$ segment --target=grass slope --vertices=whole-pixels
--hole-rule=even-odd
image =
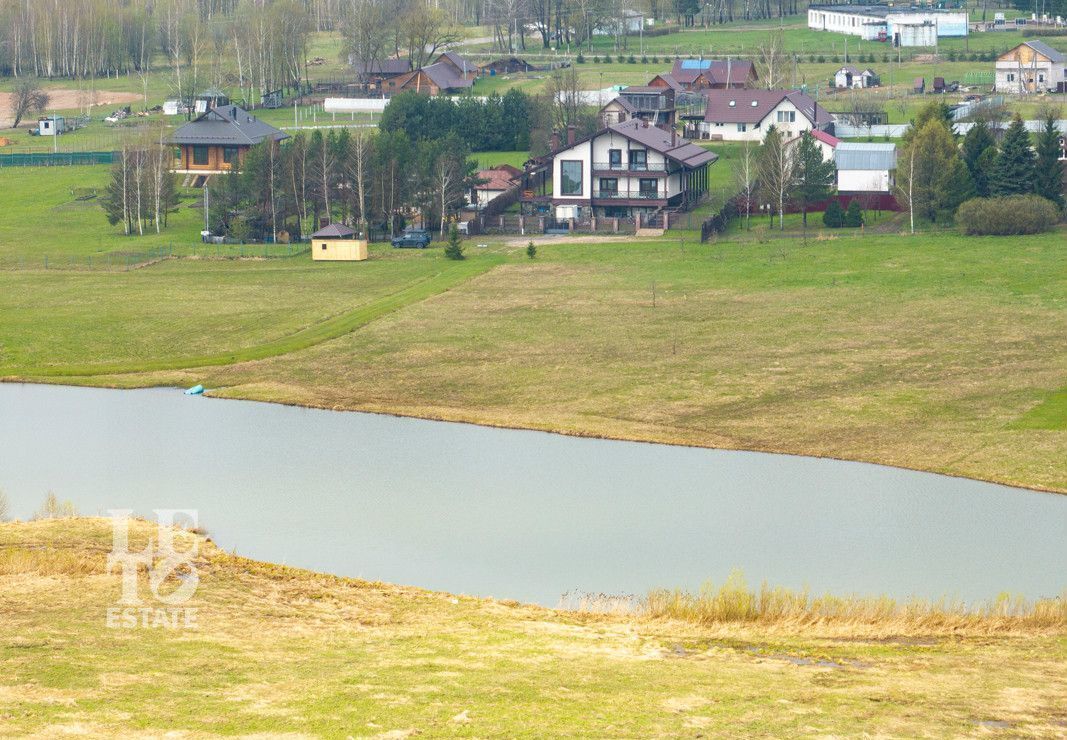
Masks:
[[[120,597],[120,575],[103,573],[112,535],[105,520],[53,520],[0,526],[0,710],[4,734],[121,736],[175,733],[198,737],[240,733],[375,737],[440,736],[476,737],[765,735],[780,736],[1058,735],[1067,719],[1061,700],[1067,691],[1067,637],[1055,630],[1009,632],[870,629],[756,627],[733,624],[701,626],[675,621],[568,613],[339,578],[241,559],[201,541],[197,566],[201,584],[191,605],[199,609],[197,631],[106,629],[105,613]],[[155,528],[135,523],[131,530],[131,550],[142,546]]]

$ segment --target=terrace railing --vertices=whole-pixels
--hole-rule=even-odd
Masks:
[[[593,169],[596,171],[633,172],[667,172],[667,163],[607,162],[593,162]]]
[[[593,199],[646,199],[651,200],[666,199],[667,195],[658,191],[654,191],[635,189],[620,189],[618,190],[597,190],[593,192]]]

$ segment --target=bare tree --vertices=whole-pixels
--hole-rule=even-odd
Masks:
[[[14,121],[11,128],[17,128],[25,116],[38,114],[46,108],[49,102],[49,95],[43,91],[35,80],[23,80],[16,85],[13,95]]]
[[[898,178],[896,189],[898,193],[907,203],[909,212],[910,230],[911,235],[915,233],[915,225],[914,221],[915,207],[915,200],[914,195],[916,148],[913,145],[906,148],[904,160],[906,167],[900,174],[904,176]]]
[[[358,203],[358,211],[360,223],[365,226],[367,222],[366,213],[366,191],[365,186],[369,155],[368,148],[367,135],[363,129],[359,129],[353,139],[351,148],[356,185],[356,192]]]
[[[785,141],[780,131],[772,124],[767,133],[759,155],[759,173],[760,189],[772,202],[779,215],[779,229],[784,231],[784,209],[794,184],[795,167],[792,148]]]
[[[549,99],[549,104],[553,113],[553,125],[559,128],[577,124],[582,106],[582,87],[577,70],[573,67],[555,69],[545,86],[545,93]]]
[[[758,162],[757,151],[750,141],[745,141],[739,154],[734,171],[735,184],[737,188],[740,204],[744,208],[745,224],[746,229],[750,228],[751,209],[756,196]]]
[[[400,20],[400,27],[413,68],[419,69],[426,65],[439,51],[458,40],[459,36],[451,25],[445,12],[421,0],[412,5]]]
[[[789,65],[789,57],[786,53],[783,33],[779,30],[767,34],[764,42],[757,47],[755,65],[760,78],[766,85],[767,89],[780,89],[784,84]]]

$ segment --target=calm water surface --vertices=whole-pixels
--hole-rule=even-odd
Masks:
[[[163,389],[124,391],[0,383],[0,484],[18,517],[31,515],[51,489],[86,514],[126,508],[148,515],[153,508],[199,509],[200,520],[219,545],[242,555],[345,575],[465,593],[554,604],[565,590],[641,594],[653,586],[697,587],[707,579],[720,582],[736,567],[750,580],[823,592],[986,599],[1005,589],[1031,597],[1058,595],[1067,585],[1067,497],[865,464],[787,456],[595,440],[447,423],[194,397]]]

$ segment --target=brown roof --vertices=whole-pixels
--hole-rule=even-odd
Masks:
[[[388,59],[360,64],[354,65],[357,73],[387,76],[394,76],[407,73],[411,70],[411,64],[409,59],[405,58],[399,59]]]
[[[807,95],[796,91],[778,90],[727,89],[702,91],[707,101],[704,118],[705,122],[724,123],[759,123],[784,100],[788,99],[808,120],[816,125],[824,125],[832,122],[832,118],[825,108],[817,105],[816,101]]]
[[[440,64],[445,63],[455,68],[457,74],[472,73],[477,71],[478,65],[451,51],[446,51],[439,56],[434,64]]]
[[[477,179],[485,182],[475,186],[474,190],[506,190],[510,188],[515,184],[514,179],[514,174],[508,170],[502,167],[486,170],[479,170],[477,173]],[[509,168],[513,170],[516,168]]]
[[[668,73],[664,73],[658,75],[650,80],[650,87],[651,83],[658,79],[662,80],[668,86],[666,87],[677,92],[682,90],[681,84],[676,80],[672,74]]]
[[[399,80],[398,87],[405,88],[421,72],[425,74],[435,86],[443,90],[462,88],[469,88],[473,86],[473,80],[464,78],[456,73],[451,65],[442,62],[438,62],[410,73]]]
[[[710,82],[716,84],[734,84],[745,81],[750,77],[755,78],[756,74],[752,62],[744,60],[692,60],[676,59],[670,74],[677,82],[684,85],[693,83],[701,74]]]
[[[332,238],[349,238],[355,236],[355,231],[347,226],[342,224],[335,223],[327,226],[312,234],[311,238],[327,239]]]
[[[630,120],[609,126],[608,129],[642,145],[688,167],[697,167],[717,160],[717,155],[670,132],[636,119]]]

